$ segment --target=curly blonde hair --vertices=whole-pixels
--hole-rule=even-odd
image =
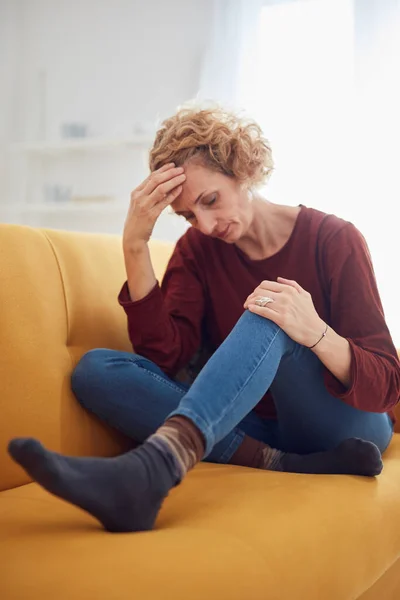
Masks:
[[[163,121],[157,133],[149,158],[150,171],[154,171],[171,162],[181,166],[190,161],[232,177],[252,188],[265,183],[274,168],[271,150],[268,140],[264,138],[260,127],[257,123],[217,106],[212,108],[201,109],[194,107],[182,108],[173,116]]]

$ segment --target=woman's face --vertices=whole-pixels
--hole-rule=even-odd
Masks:
[[[194,227],[206,235],[219,238],[228,243],[235,243],[243,236],[250,226],[253,214],[252,207],[247,191],[235,179],[196,164],[191,163],[184,166],[186,177],[181,194],[175,200],[171,205],[176,214],[181,215]]]

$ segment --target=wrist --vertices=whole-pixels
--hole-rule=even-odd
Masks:
[[[123,240],[123,251],[125,255],[129,255],[134,256],[141,254],[146,251],[147,251],[148,245],[146,241],[139,241]]]
[[[321,343],[322,343],[328,332],[329,328],[328,324],[326,323],[322,320],[321,319],[319,324],[315,329],[315,334],[311,342],[308,346],[309,349],[313,351],[313,352],[318,350]]]
[[[350,389],[352,385],[351,367],[352,357],[351,349],[349,341],[335,332],[330,326],[326,337],[311,350],[331,373],[341,382],[346,389]]]

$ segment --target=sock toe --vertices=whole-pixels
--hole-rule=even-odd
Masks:
[[[377,476],[383,471],[383,463],[381,454],[379,449],[374,443],[358,438],[350,438],[342,442],[337,448],[337,450],[343,465],[348,465],[348,473],[357,474],[367,476]]]
[[[41,447],[41,443],[32,438],[14,438],[9,442],[8,447],[8,451],[12,458],[20,463],[20,460],[24,458],[26,454],[36,450],[37,445]]]
[[[8,445],[8,451],[11,457],[31,475],[36,476],[37,467],[41,461],[37,459],[45,458],[47,451],[39,441],[33,438],[13,438]]]

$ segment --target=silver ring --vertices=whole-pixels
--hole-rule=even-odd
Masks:
[[[255,304],[261,307],[265,307],[268,304],[273,302],[275,301],[271,298],[266,296],[261,296],[263,297],[259,297],[256,301],[255,299]]]

